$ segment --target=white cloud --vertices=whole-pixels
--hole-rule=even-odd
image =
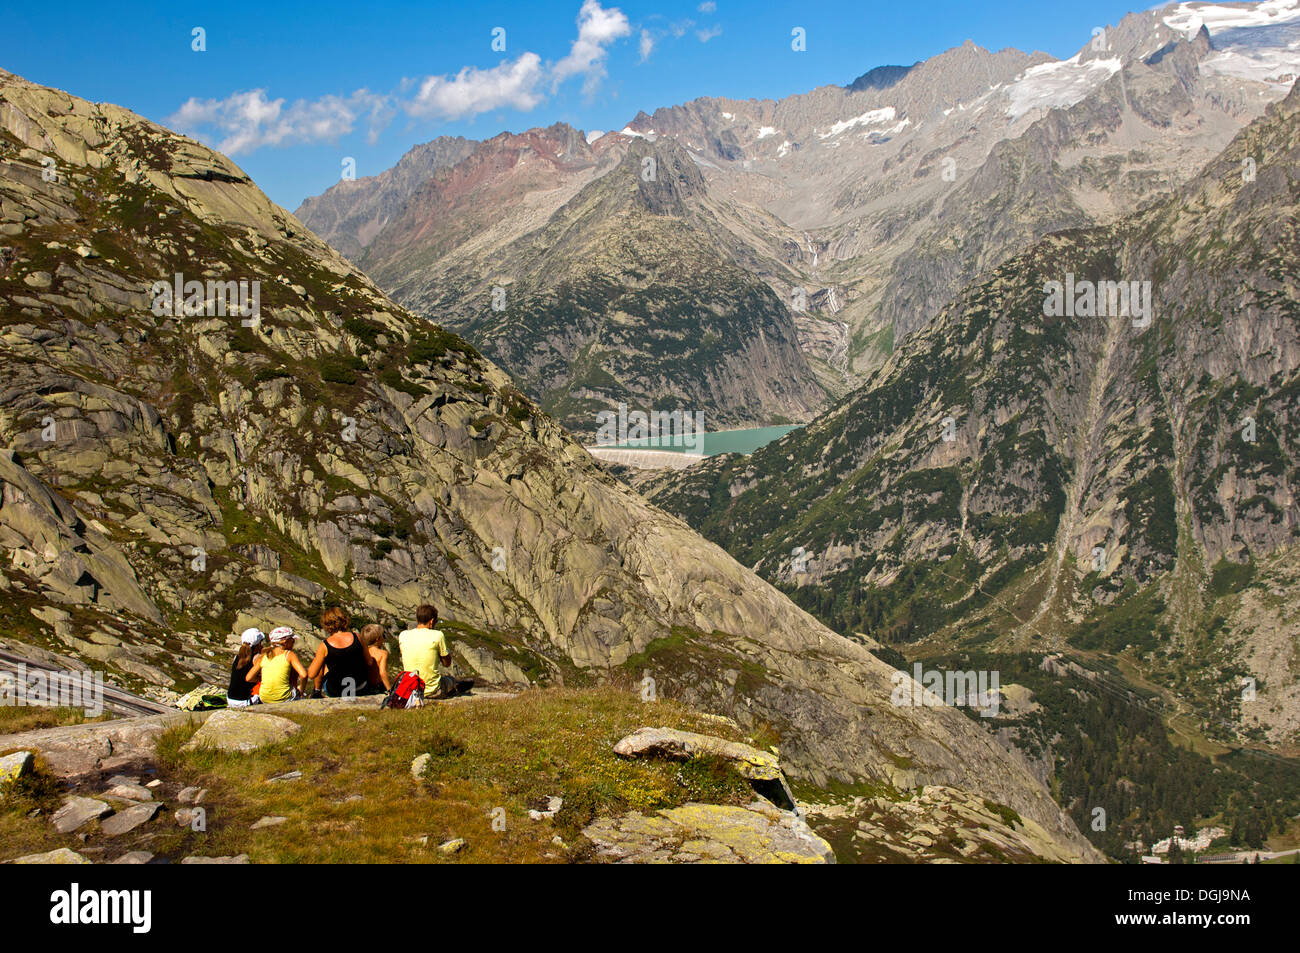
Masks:
[[[697,30],[696,34],[701,43],[706,43],[711,39],[719,35],[723,32],[721,26],[715,26],[704,29]]]
[[[585,75],[583,90],[592,93],[605,75],[604,63],[608,46],[618,39],[630,35],[631,29],[627,18],[619,8],[602,8],[598,0],[584,0],[578,18],[579,33],[568,55],[552,67],[552,80],[555,87],[565,80],[576,75]]]
[[[346,97],[328,95],[314,101],[298,100],[286,107],[284,98],[268,99],[265,88],[235,93],[223,100],[190,98],[168,121],[183,131],[196,131],[208,126],[218,138],[217,148],[226,154],[233,155],[263,147],[304,142],[333,141],[351,132],[358,119],[368,117],[372,139],[392,115],[386,98],[361,89]]]
[[[168,119],[173,126],[212,142],[223,152],[233,155],[267,146],[333,141],[352,132],[358,121],[365,119],[372,142],[400,109],[413,117],[453,121],[504,108],[528,112],[545,100],[545,86],[550,82],[553,92],[568,78],[584,76],[583,93],[592,94],[606,74],[605,65],[609,46],[633,32],[627,18],[618,7],[603,8],[598,0],[584,0],[577,18],[578,33],[567,55],[549,68],[535,52],[525,52],[517,58],[485,69],[467,65],[454,75],[438,75],[403,81],[396,92],[381,96],[361,88],[347,97],[328,95],[315,100],[298,100],[286,106],[285,98],[270,99],[265,88],[235,93],[223,99],[189,99]],[[640,47],[643,61],[654,47],[656,37],[642,29]]]
[[[655,38],[648,30],[642,29],[640,35],[639,50],[640,48],[640,60],[643,62],[647,60],[653,50],[655,43]]]
[[[711,0],[705,0],[705,2],[700,3],[697,8],[698,12],[706,14],[713,14],[716,10],[716,3]]]
[[[540,103],[543,97],[538,88],[544,76],[540,56],[527,51],[513,61],[506,61],[489,69],[465,67],[453,78],[442,76],[430,76],[421,81],[416,95],[401,107],[412,116],[445,119],[458,119],[505,107],[527,112]]]

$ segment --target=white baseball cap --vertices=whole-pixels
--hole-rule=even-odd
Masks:
[[[241,635],[240,639],[241,643],[249,645],[256,645],[262,642],[266,637],[260,629],[253,627],[245,630]]]
[[[287,626],[281,626],[272,630],[270,634],[270,640],[273,642],[279,642],[288,640],[294,638],[294,632],[292,628]]]

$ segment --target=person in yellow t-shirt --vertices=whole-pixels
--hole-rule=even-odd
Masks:
[[[437,610],[431,605],[423,604],[416,609],[416,626],[400,633],[398,637],[402,670],[416,672],[425,683],[425,697],[433,697],[439,694],[441,674],[439,666],[449,667],[451,663],[450,650],[444,633],[434,627],[438,618]]]
[[[274,629],[269,636],[269,646],[255,661],[246,678],[251,684],[261,680],[260,695],[264,704],[289,701],[299,696],[299,688],[305,688],[308,681],[307,671],[293,649],[295,638],[293,630],[286,626]]]

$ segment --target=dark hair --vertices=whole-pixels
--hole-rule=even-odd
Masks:
[[[417,624],[424,625],[429,625],[436,624],[438,617],[438,613],[435,607],[429,604],[421,604],[416,611],[416,618]]]
[[[348,628],[350,621],[350,616],[344,608],[335,606],[325,610],[321,617],[321,626],[327,634],[332,635]]]
[[[247,643],[241,642],[235,662],[235,668],[243,668],[250,664],[253,657],[253,646]]]

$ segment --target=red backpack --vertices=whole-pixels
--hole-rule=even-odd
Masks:
[[[384,698],[381,703],[381,708],[405,709],[418,708],[422,705],[425,685],[424,681],[416,672],[404,671],[398,677],[391,690]]]

